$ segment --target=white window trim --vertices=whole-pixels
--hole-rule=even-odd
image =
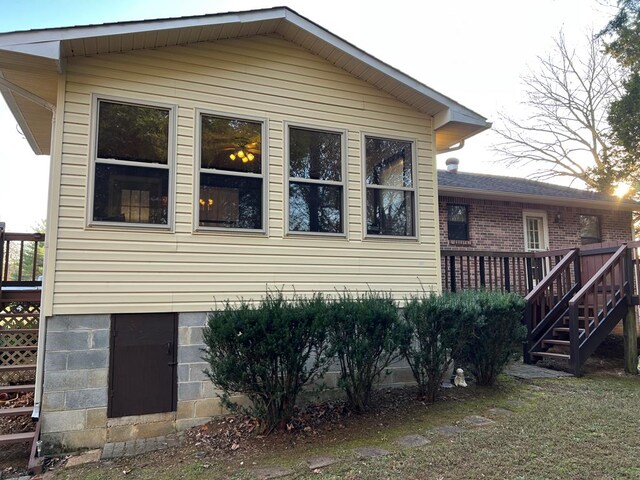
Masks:
[[[542,210],[523,210],[522,215],[523,226],[524,242],[525,251],[530,252],[541,251],[545,251],[549,249],[549,236],[548,219],[547,212]],[[527,223],[525,219],[529,216],[542,217],[543,221],[543,226],[544,244],[542,248],[538,249],[530,249],[528,245]]]
[[[414,241],[419,240],[419,213],[418,209],[419,203],[419,184],[417,164],[417,139],[393,134],[376,132],[362,132],[360,141],[361,151],[361,181],[362,203],[362,224],[363,238],[368,240],[381,239],[385,240]],[[368,137],[381,139],[402,141],[411,143],[412,147],[412,181],[413,187],[388,187],[380,185],[370,185],[366,183],[366,140]],[[407,236],[399,235],[387,235],[369,234],[367,231],[367,188],[386,190],[409,191],[413,192],[413,209],[414,235]]]
[[[194,179],[193,202],[194,212],[193,231],[203,233],[263,235],[268,233],[268,213],[269,209],[268,196],[268,150],[268,118],[197,108],[195,110],[194,161]],[[262,178],[262,229],[251,229],[232,227],[217,227],[199,226],[199,219],[200,177],[201,173],[250,178]],[[201,136],[202,124],[201,119],[202,115],[259,123],[261,124],[261,173],[235,172],[224,170],[205,168],[201,168]]]
[[[284,201],[284,227],[286,236],[322,237],[348,238],[348,203],[347,158],[347,139],[348,131],[345,129],[326,127],[285,121],[283,125],[284,131],[284,189],[283,193]],[[289,209],[289,192],[290,180],[300,183],[340,186],[342,187],[342,222],[343,232],[339,233],[331,232],[317,232],[295,231],[289,229],[289,222],[290,218]],[[341,135],[341,182],[299,178],[298,177],[290,178],[290,128],[295,128],[307,130],[337,134]]]
[[[87,208],[85,219],[87,227],[93,228],[142,229],[149,229],[173,232],[175,215],[175,176],[177,132],[177,106],[149,100],[138,99],[93,93],[91,97],[91,121],[89,147],[89,155],[87,181]],[[95,167],[97,163],[150,168],[169,169],[168,184],[167,225],[157,224],[126,222],[119,222],[97,221],[93,219],[95,184]],[[167,165],[163,165],[132,161],[105,159],[98,159],[97,155],[99,119],[98,106],[100,100],[116,103],[126,104],[144,107],[155,107],[169,110],[168,151]]]

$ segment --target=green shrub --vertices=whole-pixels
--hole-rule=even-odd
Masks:
[[[343,294],[328,304],[327,323],[332,355],[337,357],[340,367],[339,386],[345,391],[349,404],[355,412],[363,412],[368,408],[374,383],[386,367],[399,356],[399,348],[407,334],[407,330],[399,320],[397,307],[390,295],[370,292],[361,295]]]
[[[477,317],[476,310],[461,300],[457,294],[447,294],[439,295],[433,293],[420,296],[415,296],[408,299],[404,311],[404,318],[412,334],[400,349],[410,366],[414,377],[418,385],[420,395],[430,402],[434,402],[440,390],[443,376],[453,360],[452,355],[458,344],[458,330],[460,325],[469,325],[471,320]],[[461,320],[466,316],[467,320]]]
[[[269,293],[258,306],[253,306],[243,301],[236,307],[226,304],[222,311],[210,313],[203,337],[205,345],[204,357],[210,366],[205,372],[211,381],[224,392],[221,397],[224,404],[233,411],[242,408],[230,400],[231,393],[242,393],[250,399],[253,405],[246,410],[260,420],[262,434],[277,428],[285,428],[293,414],[296,399],[303,386],[323,374],[328,363],[326,333],[323,323],[323,315],[326,309],[324,300],[320,295],[310,299],[297,298],[286,301],[280,292],[274,295]]]
[[[466,291],[459,294],[461,302],[466,305],[465,310],[470,313],[476,310],[477,314],[469,315],[462,315],[457,323],[457,329],[458,343],[453,354],[457,364],[466,365],[475,377],[477,384],[482,385],[493,385],[497,377],[509,360],[518,356],[521,350],[521,341],[526,337],[526,329],[522,324],[522,319],[525,303],[523,298],[513,293],[504,293],[488,291]]]

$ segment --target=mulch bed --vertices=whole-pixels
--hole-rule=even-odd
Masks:
[[[186,432],[186,445],[195,447],[205,455],[230,456],[247,454],[251,456],[270,451],[275,448],[285,450],[301,445],[324,444],[337,442],[342,438],[349,438],[356,429],[364,435],[368,432],[377,432],[393,423],[395,419],[406,418],[407,412],[416,409],[423,411],[427,403],[419,399],[416,388],[411,387],[378,390],[373,394],[371,411],[357,415],[351,412],[345,401],[327,401],[319,403],[312,403],[296,409],[294,417],[287,427],[287,431],[275,431],[267,436],[258,434],[259,425],[256,420],[247,415],[236,414],[215,419],[200,427],[196,427]],[[468,389],[450,389],[443,392],[439,401],[461,400],[474,394]]]

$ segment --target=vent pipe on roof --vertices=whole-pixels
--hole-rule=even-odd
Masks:
[[[448,172],[454,174],[458,172],[459,160],[460,159],[454,158],[448,158],[445,162],[447,169]]]

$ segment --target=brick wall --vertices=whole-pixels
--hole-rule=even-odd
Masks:
[[[439,201],[439,216],[441,249],[507,251],[522,252],[524,248],[523,210],[535,210],[547,212],[549,237],[549,249],[561,249],[580,245],[579,214],[596,215],[600,217],[602,242],[632,240],[631,225],[631,212],[542,205],[523,203],[440,196]],[[469,242],[449,241],[447,230],[447,207],[449,203],[468,205],[469,235]],[[556,221],[557,214],[561,217]]]

